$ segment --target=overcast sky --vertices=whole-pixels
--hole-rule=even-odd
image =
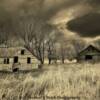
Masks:
[[[45,20],[45,21],[49,21],[52,25],[53,24],[61,25],[63,32],[65,32],[66,36],[69,35],[73,35],[73,36],[77,35],[82,37],[86,37],[92,38],[99,37],[100,31],[100,27],[99,23],[100,19],[100,0],[0,0],[0,17],[1,21],[2,19],[6,20],[6,15],[7,13],[9,17],[9,13],[12,14],[16,13],[15,12],[19,14],[30,12],[32,12],[34,15],[39,16]],[[6,13],[3,13],[4,12]]]

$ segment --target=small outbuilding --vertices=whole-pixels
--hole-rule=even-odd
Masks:
[[[77,62],[91,62],[95,63],[100,61],[100,52],[99,48],[96,47],[92,45],[90,45],[78,53],[77,58]]]

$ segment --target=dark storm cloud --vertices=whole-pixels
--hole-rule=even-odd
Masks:
[[[0,0],[0,5],[4,6],[4,9],[7,9],[8,11],[12,11],[14,12],[19,9],[19,11],[25,10],[27,12],[31,12],[35,14],[38,14],[38,16],[45,17],[46,19],[51,18],[51,17],[62,9],[66,9],[67,12],[67,8],[70,8],[76,5],[82,4],[83,3],[87,3],[93,6],[93,5],[97,5],[96,6],[100,4],[100,0]]]
[[[23,10],[23,11],[32,13],[39,17],[44,18],[42,19],[48,20],[52,18],[56,13],[61,11],[62,9],[66,9],[66,12],[68,8],[70,8],[75,5],[82,3],[84,0],[80,1],[81,0],[74,0],[76,1],[70,0],[26,0],[22,5],[19,10],[19,11]]]
[[[54,2],[54,0],[52,0],[53,5],[51,5],[51,7],[48,9],[47,10],[44,10],[44,14],[46,18],[50,18],[55,15],[57,12],[59,12],[60,10],[62,10],[62,9],[66,9],[66,12],[68,8],[71,8],[73,6],[82,3],[83,1],[80,1],[80,0],[75,0],[74,2],[73,0],[57,0],[60,1],[58,4],[57,2]],[[48,7],[47,8],[48,8]],[[45,9],[45,8],[44,8]]]
[[[72,6],[77,4],[78,3],[83,1],[78,0],[72,1],[74,0],[56,0],[58,1],[52,0],[0,0],[0,7],[1,7],[5,10],[4,14],[6,12],[11,14],[14,15],[15,13],[18,14],[26,14],[26,15],[30,13],[31,13],[36,16],[40,17],[46,20],[49,20],[52,16],[56,14],[56,12],[60,11],[61,9],[68,8]],[[3,12],[3,11],[2,9],[2,12],[0,12],[1,16]],[[5,18],[7,17],[6,15]]]
[[[100,0],[0,0],[0,7],[2,7],[2,10],[0,12],[0,21],[1,23],[2,19],[6,21],[6,18],[8,21],[11,17],[12,18],[14,19],[17,15],[18,17],[20,13],[21,14],[23,15],[23,13],[27,15],[30,13],[34,13],[32,14],[42,19],[42,17],[44,21],[48,21],[49,19],[53,19],[52,18],[56,13],[62,11],[60,10],[66,9],[66,13],[70,7],[72,10],[74,6],[85,4],[90,4],[88,5],[94,8],[95,8],[99,7],[100,1]],[[79,14],[79,12],[77,13],[76,11],[76,14]],[[83,8],[80,9],[84,9],[85,5]],[[80,13],[82,13],[81,11]],[[8,17],[9,15],[9,19]],[[84,22],[84,19],[83,20]]]
[[[75,18],[71,20],[67,23],[67,29],[71,30],[70,31],[78,33],[80,36],[85,37],[95,37],[100,36],[100,0],[85,0],[85,4],[87,4],[93,9],[89,12],[88,13],[88,14],[82,16],[78,16]]]
[[[98,13],[90,13],[88,14],[83,16],[72,20],[67,23],[67,28],[72,31],[75,32],[79,33],[79,35],[87,37],[94,37],[100,35],[100,14]]]
[[[83,3],[87,3],[91,5],[96,5],[100,3],[100,0],[0,0],[0,5],[4,6],[4,10],[5,8],[6,10],[11,12],[11,10],[13,14],[14,13],[17,11],[21,12],[24,11],[27,15],[27,12],[33,13],[34,15],[41,16],[41,18],[43,17],[45,19],[49,19],[53,16],[58,12],[63,9],[66,9],[67,12],[67,9],[72,7],[76,5],[82,4]]]
[[[86,0],[87,2],[93,5],[98,5],[96,4],[100,5],[100,0]]]

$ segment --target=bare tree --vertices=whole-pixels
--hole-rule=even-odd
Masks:
[[[14,34],[13,36],[13,31],[12,22],[11,21],[13,20],[9,20],[9,21],[2,23],[0,23],[0,44],[4,44],[5,46],[9,46],[10,44],[10,40],[13,38]]]
[[[47,42],[47,50],[48,60],[48,64],[52,64],[51,63],[53,60],[56,64],[57,63],[58,55],[57,56],[57,51],[58,47],[57,49],[58,37],[57,39],[58,32],[55,27],[55,30],[52,31],[47,38],[48,39]]]
[[[47,43],[47,47],[48,59],[50,65],[51,63],[52,62],[50,61],[55,60],[55,63],[57,61],[56,50],[55,46],[55,42],[51,39],[49,39]]]
[[[50,30],[48,29],[52,27],[50,26],[44,22],[40,19],[32,17],[33,16],[29,16],[24,18],[23,18],[18,21],[18,27],[17,34],[19,31],[19,34],[18,35],[23,39],[25,43],[25,47],[39,60],[41,64],[44,64],[45,52],[46,39],[48,38],[46,38],[48,35]]]
[[[59,45],[59,49],[58,47],[59,51],[58,49],[59,54],[58,52],[59,58],[62,62],[64,65],[65,61],[66,57],[67,57],[67,53],[65,52],[68,52],[66,47],[67,45],[67,41],[65,40],[67,40],[64,34],[62,33],[64,32],[58,31],[58,35],[57,33],[56,39],[58,39],[58,41],[57,41]]]
[[[61,49],[61,58],[63,65],[65,63],[66,53],[66,49],[64,45],[62,43],[61,47],[60,51]]]
[[[0,44],[4,44],[6,47],[8,45],[9,35],[9,33],[7,33],[4,27],[1,27],[0,32]]]
[[[73,50],[74,54],[74,57],[77,57],[77,54],[82,50],[83,50],[86,45],[86,43],[83,39],[75,38],[77,39],[72,39],[70,42],[71,45],[73,45],[74,51]]]

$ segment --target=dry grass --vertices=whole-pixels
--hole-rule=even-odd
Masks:
[[[48,97],[58,96],[65,97],[63,96],[72,97],[80,97],[80,100],[100,100],[100,64],[96,64],[92,65],[88,64],[65,64],[67,65],[63,65],[49,66],[45,66],[44,71],[43,70],[41,71],[26,73],[27,74],[21,73],[16,73],[14,74],[10,73],[0,74],[0,100],[35,100],[34,97],[43,97],[50,96]],[[47,99],[48,98],[44,99],[47,100]],[[35,99],[38,100],[40,99]],[[51,99],[54,100],[56,99]],[[66,99],[61,99],[64,100]],[[42,100],[41,98],[40,100]],[[58,100],[57,98],[56,100]]]

